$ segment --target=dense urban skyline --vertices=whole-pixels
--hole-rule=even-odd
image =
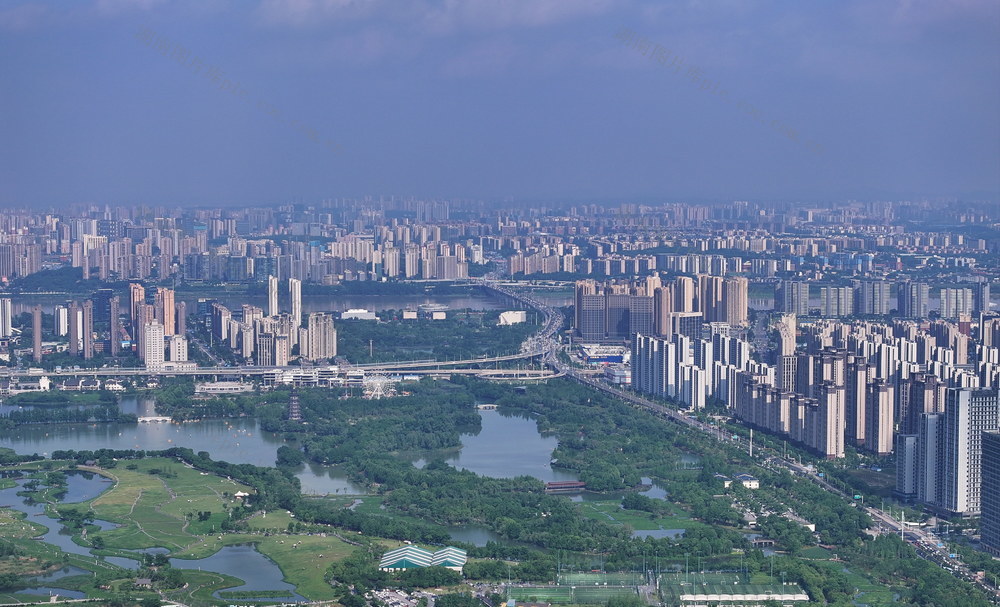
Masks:
[[[369,194],[581,202],[698,200],[996,199],[1000,188],[1000,86],[1000,7],[988,1],[847,3],[818,7],[786,3],[526,2],[508,3],[269,1],[254,4],[101,0],[72,6],[49,2],[7,2],[0,12],[0,70],[7,84],[1,93],[0,205],[42,207],[80,202],[123,204],[270,204]]]

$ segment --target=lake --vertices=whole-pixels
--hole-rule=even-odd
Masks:
[[[19,453],[48,455],[56,450],[138,449],[159,450],[175,447],[187,447],[195,451],[208,450],[214,460],[273,467],[277,449],[285,443],[281,434],[261,431],[257,419],[237,418],[182,423],[104,424],[55,424],[23,426],[0,433],[0,442]],[[556,437],[540,435],[535,421],[525,417],[509,416],[495,410],[480,411],[483,429],[476,434],[462,434],[462,448],[444,453],[445,459],[453,466],[500,479],[528,474],[543,481],[576,480],[575,473],[551,467],[552,452],[557,445]],[[303,466],[297,474],[305,494],[356,494],[364,492],[363,488],[350,482],[343,471],[336,467],[310,463]],[[143,415],[153,414],[156,402],[147,397],[125,396],[120,404],[123,411]]]

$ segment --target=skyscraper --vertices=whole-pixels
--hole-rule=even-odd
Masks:
[[[42,362],[42,309],[40,305],[35,305],[32,309],[33,348],[33,358],[35,362]]]
[[[140,306],[145,304],[145,290],[141,283],[131,283],[129,287],[130,322],[132,327],[133,337],[138,341],[139,337],[142,332],[142,326],[140,320]]]
[[[291,315],[296,328],[302,325],[302,305],[301,284],[301,280],[293,278],[289,278],[289,289],[291,301]]]
[[[698,309],[703,315],[705,322],[718,322],[716,321],[728,322],[726,318],[726,313],[723,302],[724,298],[724,279],[718,276],[704,275],[698,276]]]
[[[999,389],[951,388],[947,391],[944,417],[940,464],[943,474],[943,482],[940,488],[939,506],[948,512],[958,515],[972,515],[980,513],[982,478],[982,437],[984,432],[993,432],[1000,429],[1000,395]]]
[[[723,295],[724,317],[719,319],[735,327],[746,325],[748,320],[748,278],[732,276],[725,279]]]
[[[320,360],[334,357],[337,353],[337,335],[332,316],[325,313],[312,313],[308,315],[305,343],[300,344],[300,351],[306,360]]]
[[[156,319],[163,325],[164,335],[169,336],[175,334],[175,310],[174,291],[167,288],[159,287],[156,292],[154,302]]]
[[[942,318],[954,319],[962,315],[968,315],[972,313],[974,305],[972,289],[966,288],[943,288],[941,291],[941,314]]]
[[[897,306],[900,316],[907,318],[925,318],[928,312],[929,290],[929,286],[925,283],[909,281],[905,281],[899,284],[897,295]]]
[[[147,369],[158,369],[162,367],[164,362],[164,340],[163,325],[154,319],[152,321],[145,324],[143,332],[144,361]]]
[[[854,315],[854,293],[851,287],[820,287],[821,309],[821,315],[829,317],[839,317]]]
[[[988,280],[976,284],[973,288],[973,313],[977,314],[990,311],[990,299],[991,295],[990,290],[990,284]]]
[[[186,335],[186,324],[187,310],[185,301],[181,300],[175,304],[175,334],[183,336]]]
[[[280,313],[279,304],[279,281],[277,277],[271,274],[268,278],[268,295],[267,316],[276,316]]]
[[[82,308],[82,324],[83,358],[86,360],[92,359],[94,354],[94,310],[93,301],[88,299],[84,301]]]
[[[110,355],[115,356],[119,355],[121,343],[120,328],[120,297],[114,294],[109,300],[110,311],[109,326],[109,333]]]
[[[662,337],[670,335],[671,323],[670,316],[673,310],[674,303],[672,289],[668,286],[662,286],[653,289],[654,310],[655,334]]]
[[[82,338],[82,312],[76,301],[70,303],[68,312],[69,316],[69,336],[68,353],[72,355],[79,355]]]
[[[776,310],[795,314],[801,316],[806,316],[809,312],[809,283],[800,281],[782,281],[775,293],[775,306]]]
[[[673,290],[674,298],[674,305],[673,310],[676,312],[695,312],[696,289],[694,281],[691,277],[685,276],[679,276],[675,281]]]
[[[882,281],[854,281],[854,294],[855,298],[854,313],[861,315],[887,315],[890,310],[890,286],[888,282]]]
[[[56,305],[53,310],[53,332],[55,335],[60,337],[68,335],[69,327],[69,317],[67,305]]]
[[[12,335],[12,300],[9,298],[0,298],[0,337],[8,337]]]
[[[982,547],[993,556],[1000,556],[1000,433],[992,432],[984,432],[982,436],[982,458],[981,513],[980,526]]]
[[[141,328],[138,331],[137,348],[137,352],[140,358],[144,361],[147,351],[145,325],[155,322],[155,315],[154,306],[149,304],[141,304],[138,309],[137,326]],[[162,334],[162,325],[160,325],[160,330]],[[161,347],[162,345],[162,337],[161,339]],[[160,360],[162,363],[162,356]]]
[[[796,316],[793,312],[781,316],[776,323],[776,328],[779,334],[777,358],[778,366],[776,373],[776,387],[785,392],[794,392],[796,375],[797,359],[795,355],[796,345]]]

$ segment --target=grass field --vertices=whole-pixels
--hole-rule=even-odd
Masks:
[[[621,525],[628,525],[634,530],[681,529],[689,529],[704,526],[701,522],[692,519],[685,511],[675,504],[664,502],[671,510],[671,514],[667,516],[657,516],[646,512],[622,509],[620,500],[610,500],[606,501],[592,501],[580,502],[578,505],[582,513],[589,518]]]
[[[162,458],[150,458],[129,463],[136,469],[130,470],[123,466],[102,473],[112,477],[116,482],[114,487],[92,501],[91,506],[98,518],[120,523],[122,527],[101,533],[107,547],[133,549],[159,546],[174,551],[184,550],[193,543],[202,541],[199,535],[216,532],[227,515],[224,507],[236,503],[232,495],[238,491],[251,492],[248,487],[216,476],[203,473],[170,459]],[[207,520],[199,522],[197,512],[212,512]]]
[[[591,586],[595,585],[626,586],[631,586],[645,583],[642,575],[633,573],[561,573],[558,577],[559,584],[565,586]]]
[[[573,603],[592,604],[606,603],[609,599],[618,596],[633,596],[637,594],[635,588],[608,586],[535,586],[533,587],[511,587],[507,589],[508,598],[512,598],[522,601],[538,601],[565,604]]]
[[[220,525],[227,513],[225,508],[237,503],[233,495],[238,491],[251,492],[248,487],[214,475],[206,474],[167,458],[150,458],[145,460],[128,462],[110,470],[81,469],[98,472],[115,479],[115,485],[96,498],[78,506],[91,507],[97,518],[120,523],[121,528],[91,533],[104,540],[106,549],[101,553],[134,556],[124,551],[157,546],[168,549],[172,557],[194,559],[210,556],[226,545],[254,543],[259,551],[277,564],[286,580],[297,587],[299,593],[313,600],[333,599],[333,589],[322,578],[329,565],[349,555],[355,547],[332,535],[315,533],[311,535],[289,535],[284,533],[293,518],[283,509],[252,517],[247,523],[252,533],[219,533]],[[55,546],[27,539],[38,535],[41,529],[8,510],[0,510],[0,535],[18,541],[39,564],[47,560],[58,562],[65,558],[88,569],[116,569],[106,562],[74,555],[65,555]],[[184,573],[192,587],[173,596],[181,602],[215,600],[209,596],[216,590],[243,584],[240,580],[212,572],[189,570]],[[206,521],[198,521],[198,512],[212,512]]]

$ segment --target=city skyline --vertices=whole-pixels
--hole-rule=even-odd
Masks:
[[[9,119],[0,126],[1,205],[41,208],[79,203],[199,205],[267,205],[370,195],[466,198],[530,203],[773,200],[808,202],[853,199],[997,200],[1000,189],[1000,61],[1000,7],[989,1],[846,3],[816,8],[775,1],[741,5],[629,1],[462,3],[426,1],[401,7],[389,2],[264,1],[254,4],[95,0],[69,8],[54,2],[9,2],[0,12],[0,71],[8,82],[0,96],[0,109]]]

